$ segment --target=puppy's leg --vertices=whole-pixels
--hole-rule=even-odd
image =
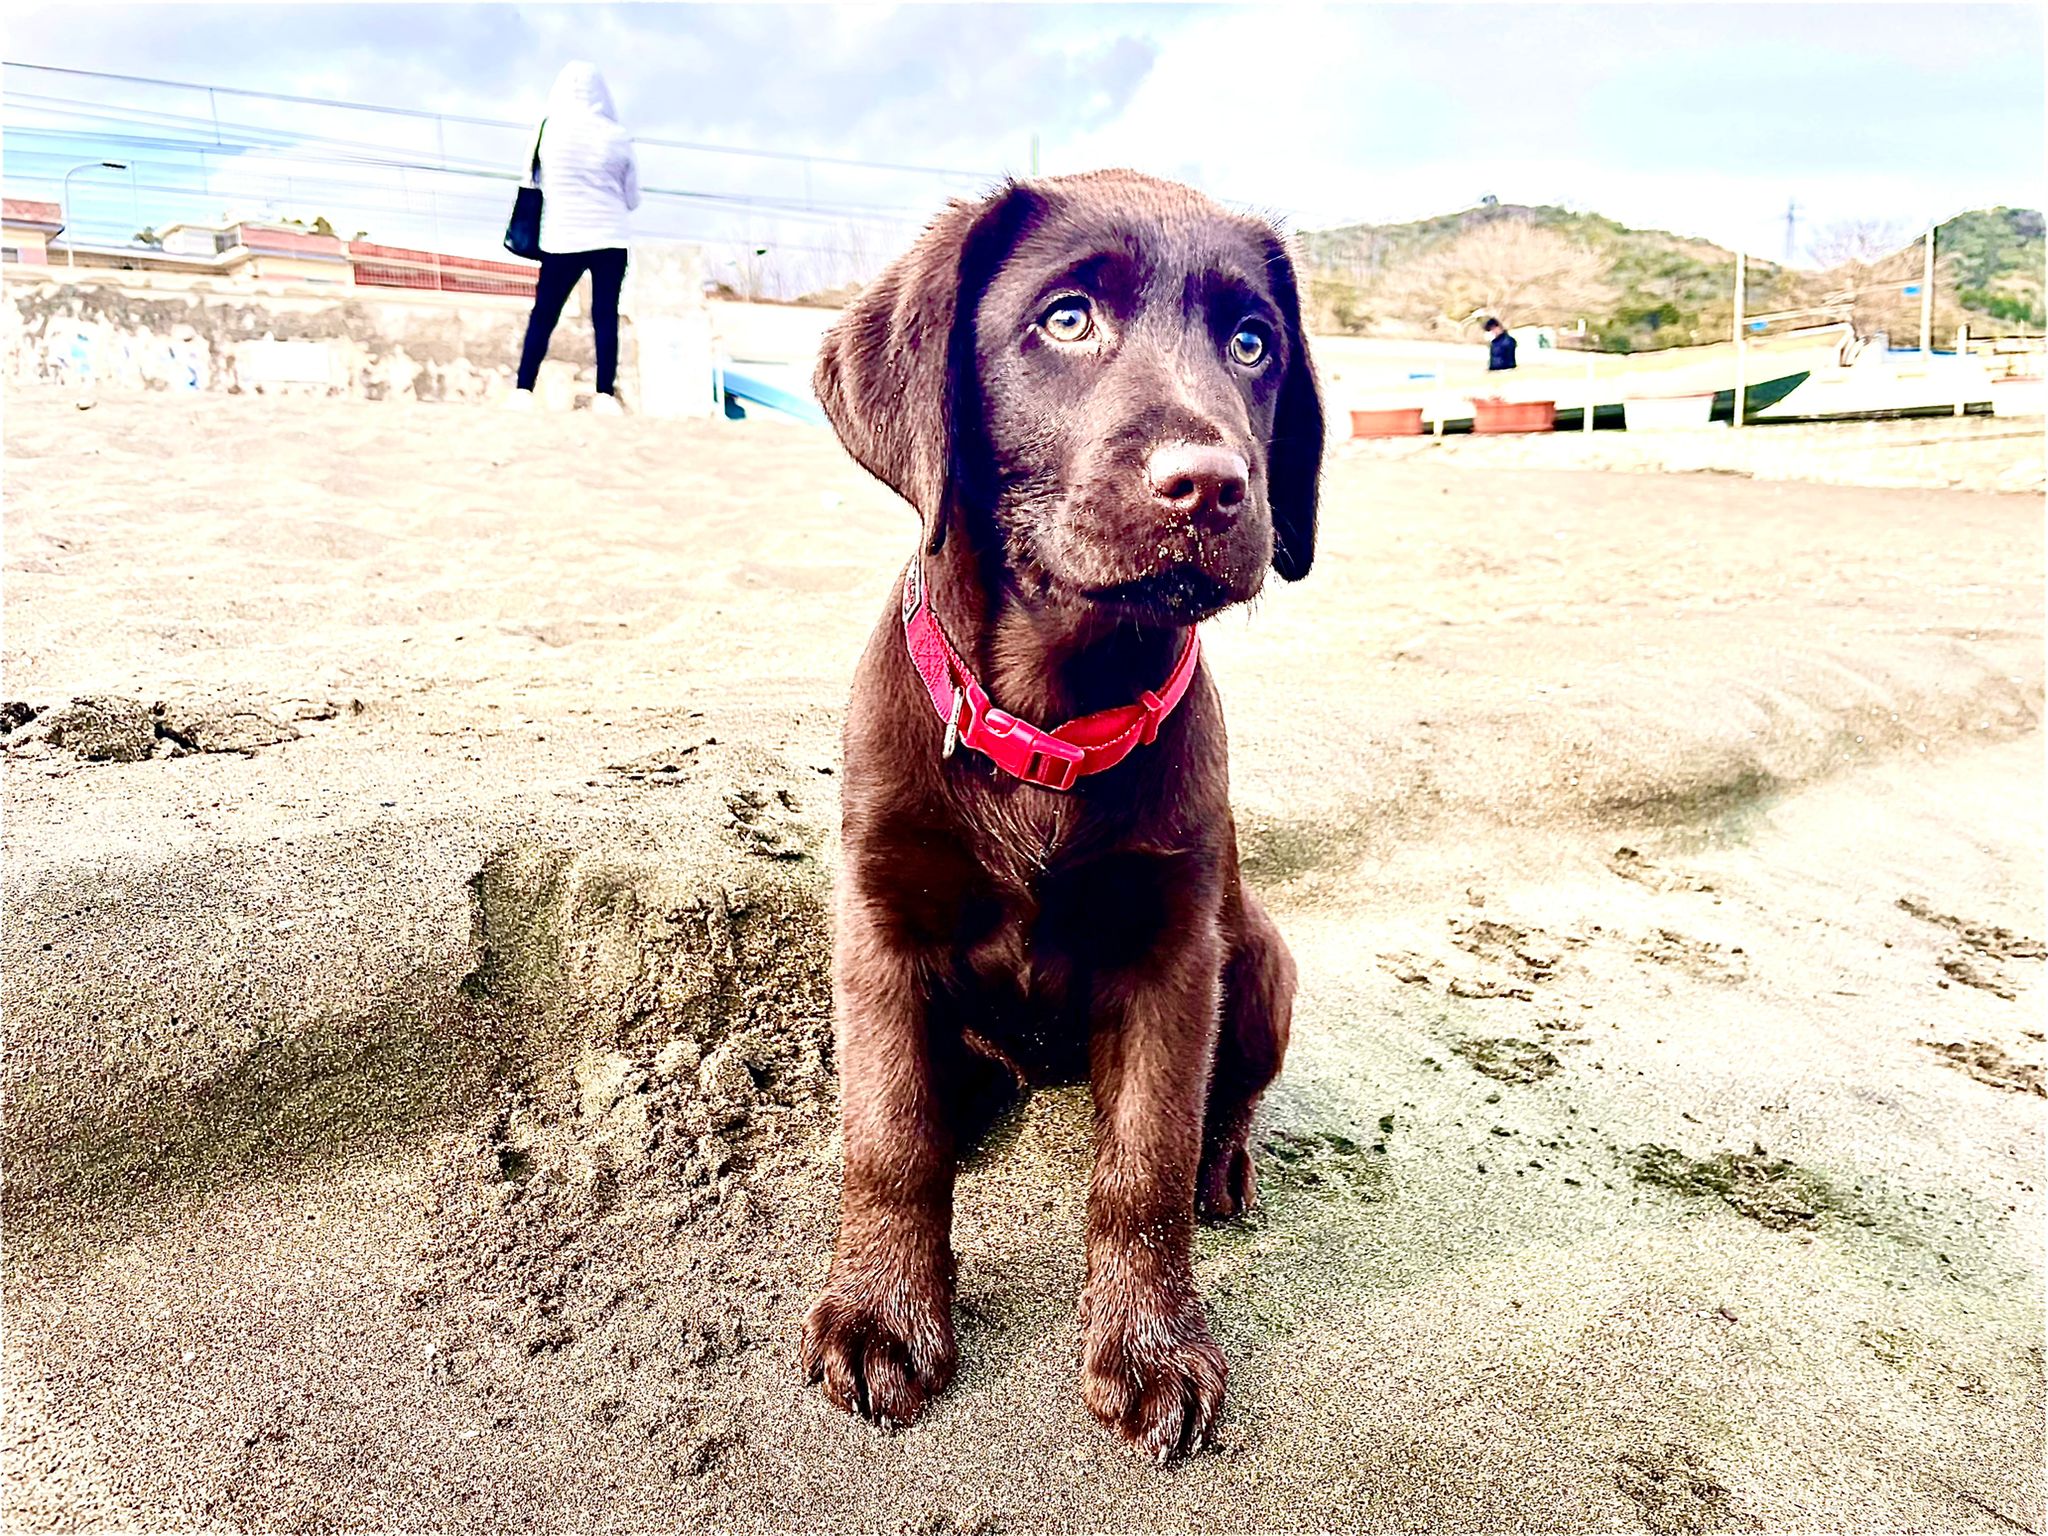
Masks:
[[[1197,1210],[1205,1219],[1224,1219],[1244,1213],[1256,1202],[1256,1180],[1249,1145],[1250,1128],[1261,1095],[1279,1073],[1289,1039],[1296,972],[1293,959],[1273,922],[1249,891],[1241,892],[1241,921],[1237,944],[1225,965],[1222,1021],[1207,1108],[1201,1166],[1197,1187]]]
[[[1097,1147],[1087,1220],[1088,1278],[1082,1301],[1084,1399],[1096,1417],[1159,1462],[1207,1443],[1228,1379],[1223,1355],[1210,1337],[1192,1273],[1193,1199],[1206,1086],[1215,1047],[1223,945],[1212,920],[1171,927],[1176,936],[1147,962],[1153,973],[1118,978],[1105,984],[1090,1050]]]
[[[956,1163],[953,1133],[943,1104],[942,1063],[933,1046],[930,1000],[911,957],[876,934],[855,909],[844,918],[836,987],[840,1024],[845,1162],[840,1232],[825,1290],[808,1315],[801,1347],[803,1368],[837,1406],[886,1423],[905,1425],[952,1377],[957,1354],[950,1316],[955,1274],[949,1239]]]

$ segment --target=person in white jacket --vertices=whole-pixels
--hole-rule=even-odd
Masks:
[[[551,336],[569,295],[586,271],[591,275],[598,410],[617,412],[616,387],[620,295],[627,263],[628,216],[641,202],[632,143],[620,125],[609,89],[594,65],[577,60],[564,66],[554,83],[538,137],[538,184],[542,190],[541,267],[518,372],[516,401],[528,403]]]

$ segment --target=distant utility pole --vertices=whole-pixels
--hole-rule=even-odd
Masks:
[[[1788,205],[1785,216],[1786,226],[1784,250],[1784,264],[1788,267],[1792,264],[1796,247],[1796,229],[1798,206],[1795,201],[1788,200]]]
[[[1030,139],[1030,173],[1034,178],[1038,177],[1040,165],[1040,139],[1038,134],[1034,132]]]

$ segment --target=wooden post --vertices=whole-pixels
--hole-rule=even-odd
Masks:
[[[1925,363],[1931,360],[1931,331],[1935,252],[1935,226],[1930,223],[1925,238],[1925,260],[1921,299],[1920,349]]]
[[[1734,298],[1734,383],[1731,427],[1740,428],[1743,424],[1745,400],[1745,354],[1744,315],[1746,256],[1739,250],[1736,254]]]
[[[1586,351],[1585,374],[1585,399],[1582,426],[1582,433],[1590,434],[1594,430],[1595,402],[1595,373],[1593,356],[1590,348]],[[1583,343],[1587,334],[1586,322],[1582,316],[1578,324],[1578,333]]]

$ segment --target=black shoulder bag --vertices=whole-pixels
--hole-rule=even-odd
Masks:
[[[519,258],[538,261],[543,255],[540,245],[543,195],[537,183],[540,165],[539,150],[545,127],[544,119],[536,136],[528,180],[516,190],[514,207],[506,229],[503,242],[506,249]]]

